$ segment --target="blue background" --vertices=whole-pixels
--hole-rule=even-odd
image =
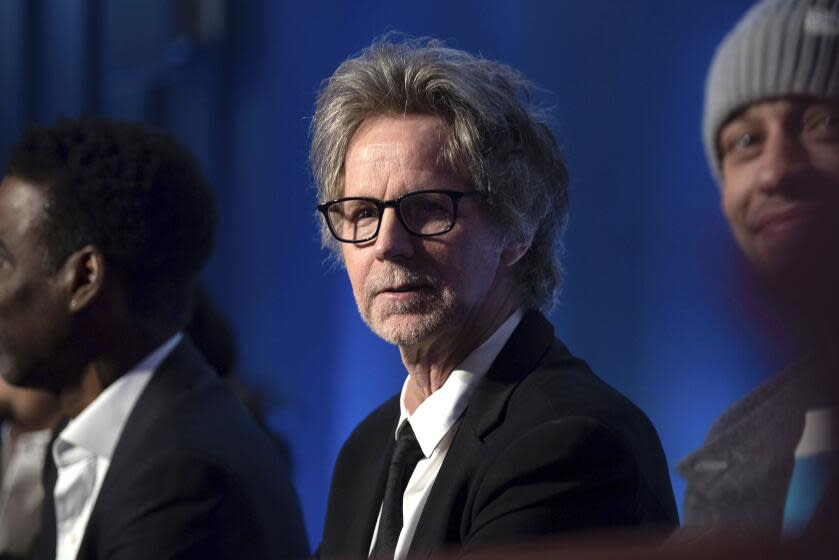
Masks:
[[[542,89],[537,100],[554,108],[554,128],[571,171],[571,212],[565,247],[566,280],[561,303],[550,316],[563,340],[605,379],[639,403],[657,426],[671,466],[699,444],[713,418],[778,365],[783,352],[759,343],[772,318],[756,313],[760,300],[719,213],[718,193],[703,157],[699,126],[705,73],[716,44],[752,2],[748,0],[450,1],[397,2],[382,0],[348,2],[243,0],[1,0],[0,9],[0,162],[26,122],[50,123],[59,115],[97,114],[145,121],[168,130],[196,153],[217,190],[221,216],[217,247],[204,275],[205,283],[238,334],[240,376],[270,398],[269,424],[288,439],[294,452],[295,474],[312,543],[319,541],[332,465],[342,441],[367,412],[399,389],[405,374],[396,349],[376,339],[359,320],[344,271],[330,267],[319,245],[314,192],[306,163],[309,119],[319,84],[346,58],[389,29],[444,39],[452,46],[503,61],[521,70]],[[679,502],[685,486],[673,472]]]

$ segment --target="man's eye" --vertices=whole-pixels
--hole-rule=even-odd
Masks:
[[[839,113],[832,112],[818,115],[809,121],[807,128],[815,134],[818,139],[832,141],[839,141]]]
[[[371,207],[359,207],[352,210],[347,218],[353,222],[357,222],[366,219],[371,218],[375,218],[375,208]]]
[[[735,149],[745,149],[755,145],[756,141],[755,137],[751,133],[746,133],[741,135],[734,140],[732,148]]]
[[[414,205],[415,210],[420,213],[427,215],[434,215],[446,212],[446,207],[438,201],[434,200],[423,200],[418,203]]]
[[[759,135],[749,132],[743,132],[738,134],[730,136],[723,145],[723,157],[729,156],[737,158],[746,158],[751,155],[756,154],[759,147],[761,139]]]

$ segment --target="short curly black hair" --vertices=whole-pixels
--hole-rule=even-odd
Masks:
[[[95,245],[104,255],[109,265],[120,271],[139,310],[184,324],[189,313],[191,286],[212,250],[216,223],[215,198],[194,157],[167,135],[138,123],[122,122],[99,118],[63,119],[49,127],[29,126],[12,149],[5,174],[36,183],[47,189],[46,219],[42,231],[51,267],[56,270],[71,253],[87,244]]]

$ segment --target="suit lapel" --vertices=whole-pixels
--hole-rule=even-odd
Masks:
[[[371,415],[361,426],[366,434],[353,434],[345,445],[336,464],[321,545],[316,557],[367,558],[374,529],[384,492],[390,458],[395,445],[394,432],[399,415],[398,397],[392,399]]]
[[[375,450],[371,457],[376,457],[377,466],[367,472],[375,472],[376,476],[361,482],[359,498],[360,523],[356,526],[358,531],[355,535],[350,535],[351,541],[359,544],[356,552],[359,558],[367,558],[372,541],[372,536],[379,513],[384,493],[390,460],[394,449],[395,443],[393,435],[396,427],[394,422],[392,427],[388,431],[387,445],[381,450]]]
[[[550,348],[554,341],[554,328],[538,311],[528,311],[480,383],[464,416],[464,424],[473,426],[478,437],[482,438],[498,425],[502,418],[508,398],[514,387],[534,369]]]
[[[484,439],[500,424],[509,397],[516,385],[534,369],[554,342],[553,326],[538,311],[528,311],[503,348],[478,386],[465,412],[432,488],[419,520],[410,548],[410,557],[425,558],[434,550],[459,543],[462,518],[468,495],[469,483],[484,456]]]

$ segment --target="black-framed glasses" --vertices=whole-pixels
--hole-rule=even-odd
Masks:
[[[429,237],[445,234],[453,228],[457,217],[458,202],[463,197],[484,194],[478,191],[422,190],[407,193],[393,200],[382,200],[365,197],[345,197],[320,204],[317,208],[323,215],[332,234],[339,241],[346,243],[363,243],[374,239],[379,234],[383,213],[386,208],[391,207],[395,209],[398,219],[408,232],[416,236]]]

